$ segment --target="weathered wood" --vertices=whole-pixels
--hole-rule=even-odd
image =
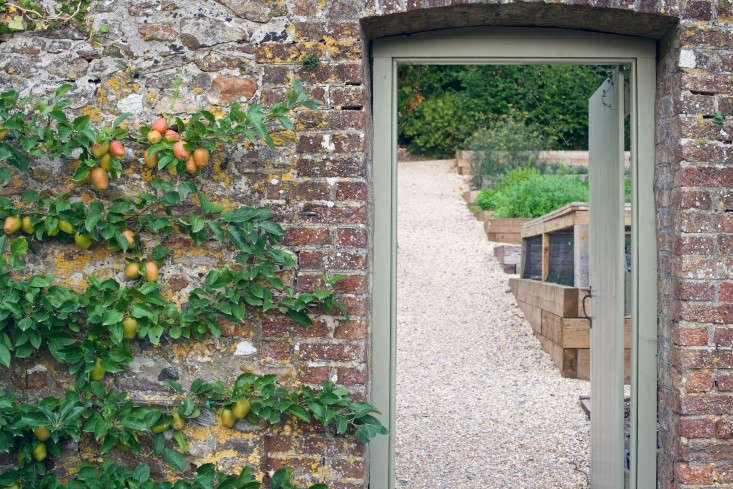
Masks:
[[[521,247],[518,245],[499,245],[494,247],[494,254],[498,261],[500,263],[504,265],[518,265],[520,262],[520,251]]]
[[[547,280],[549,274],[550,254],[550,238],[549,234],[542,234],[542,279],[543,281]]]
[[[576,224],[573,228],[574,278],[574,287],[584,288],[588,288],[589,264],[589,239],[588,241],[589,231],[588,224]]]
[[[562,330],[563,334],[562,341],[562,346],[565,348],[590,348],[590,324],[587,319],[577,318],[562,318]]]
[[[521,240],[520,233],[497,233],[489,232],[486,233],[488,241],[494,242],[515,244],[519,244]]]
[[[555,344],[559,345],[563,345],[563,318],[544,310],[541,310],[542,330],[542,334],[549,339]]]
[[[530,304],[559,316],[564,317],[578,317],[578,289],[557,284],[527,279],[510,279],[510,286],[517,300]]]

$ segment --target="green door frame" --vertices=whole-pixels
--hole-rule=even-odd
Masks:
[[[373,250],[372,289],[371,400],[382,413],[382,420],[390,429],[390,435],[370,442],[370,489],[394,489],[394,461],[396,342],[397,124],[397,66],[404,63],[421,64],[630,64],[632,185],[632,259],[633,265],[632,320],[632,366],[631,487],[641,489],[656,488],[657,338],[657,265],[656,210],[654,196],[654,156],[656,43],[652,40],[580,31],[543,28],[501,28],[481,27],[422,33],[374,40],[372,47],[373,93]]]

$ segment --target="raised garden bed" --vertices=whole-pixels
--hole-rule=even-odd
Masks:
[[[589,256],[588,241],[589,209],[586,203],[573,203],[533,220],[524,223],[521,228],[521,244],[520,279],[510,279],[510,286],[520,308],[531,325],[543,348],[551,357],[564,377],[590,379],[590,325],[586,315],[590,316],[590,302],[586,301],[587,310],[583,312],[582,299],[588,292],[588,264]],[[625,374],[627,379],[630,371],[630,336],[631,318],[627,315],[625,322]],[[630,207],[626,208],[626,224],[629,231],[631,222]]]
[[[484,229],[489,240],[495,242],[518,244],[521,243],[521,238],[522,226],[532,219],[522,218],[492,218],[485,221]]]

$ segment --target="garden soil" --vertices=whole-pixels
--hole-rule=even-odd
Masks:
[[[464,184],[453,168],[453,160],[399,162],[397,388],[396,425],[396,476],[398,489],[557,488],[586,488],[589,461],[590,425],[579,404],[579,396],[590,392],[589,382],[562,377],[531,331],[507,286],[510,276],[503,272],[493,255],[493,243],[488,242],[481,225],[472,215],[461,197]]]

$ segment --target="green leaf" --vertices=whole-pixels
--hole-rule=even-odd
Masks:
[[[65,94],[73,88],[73,84],[65,83],[58,87],[55,92],[55,97],[58,98],[62,97]]]
[[[149,466],[146,464],[139,464],[136,468],[133,473],[134,480],[141,483],[145,482],[149,480],[150,472]]]
[[[28,250],[28,242],[26,238],[21,236],[14,239],[11,243],[11,254],[16,257],[23,256]]]
[[[196,214],[191,214],[190,219],[191,232],[196,233],[200,232],[205,226],[205,220]]]
[[[38,288],[44,288],[49,286],[53,281],[53,276],[48,276],[34,275],[29,284],[31,287]]]
[[[287,316],[294,320],[298,324],[306,328],[306,329],[312,327],[312,322],[309,316],[301,311],[296,311],[291,309],[287,311]]]
[[[9,368],[10,366],[11,355],[10,352],[6,346],[0,343],[0,363]]]
[[[170,249],[163,245],[158,245],[153,248],[151,255],[152,260],[158,262],[163,261],[170,253]]]
[[[107,326],[120,323],[124,317],[122,313],[118,311],[114,310],[105,311],[103,320],[102,324]]]
[[[126,112],[121,114],[115,119],[113,123],[113,127],[115,128],[119,127],[120,124],[129,117],[131,116],[131,112]]]

